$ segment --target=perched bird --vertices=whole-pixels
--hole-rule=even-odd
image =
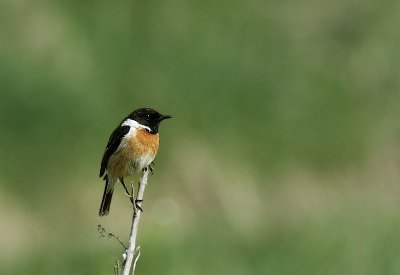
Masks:
[[[129,176],[150,166],[156,156],[159,146],[159,137],[158,130],[160,122],[172,117],[168,115],[163,115],[156,111],[150,108],[140,108],[129,114],[113,132],[110,137],[108,142],[101,162],[100,175],[106,182],[101,204],[99,211],[99,216],[107,215],[109,211],[115,184],[119,180],[123,184],[125,189],[124,177]]]

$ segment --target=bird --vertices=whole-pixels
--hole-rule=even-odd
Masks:
[[[101,161],[100,176],[105,182],[105,187],[99,211],[99,216],[103,216],[108,214],[110,210],[110,206],[115,185],[119,180],[127,191],[124,181],[124,177],[131,176],[149,167],[152,170],[151,164],[156,156],[159,146],[159,126],[161,121],[172,117],[169,115],[164,115],[151,108],[138,108],[130,113],[117,127],[110,136]]]

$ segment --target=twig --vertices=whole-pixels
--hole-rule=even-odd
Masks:
[[[136,271],[136,266],[137,262],[139,259],[141,253],[140,250],[140,246],[137,246],[135,253],[136,255],[133,265],[133,272],[132,274],[134,275],[135,269]]]
[[[112,237],[119,241],[119,243],[124,247],[125,251],[127,248],[124,244],[119,237],[110,232],[107,232],[106,228],[103,226],[99,224],[98,227],[98,231],[101,237],[105,237],[107,235],[108,238],[111,238]]]
[[[126,259],[124,265],[123,271],[122,275],[129,275],[130,270],[132,266],[134,254],[136,250],[136,239],[138,230],[138,226],[141,212],[140,210],[143,199],[144,190],[147,184],[149,169],[144,169],[140,178],[138,190],[136,198],[136,203],[133,204],[134,210],[132,221],[131,230],[128,247],[126,251]],[[135,269],[137,261],[140,255],[140,250],[135,260],[135,265],[134,263],[133,269]]]
[[[114,267],[114,273],[115,275],[119,275],[120,271],[121,271],[121,267],[120,262],[119,260],[116,260],[116,263]]]

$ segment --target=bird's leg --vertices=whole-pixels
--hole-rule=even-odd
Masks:
[[[133,194],[129,193],[129,192],[124,182],[124,181],[123,177],[120,177],[119,179],[124,188],[126,193],[130,199],[130,200],[133,205]]]
[[[148,169],[149,169],[152,175],[153,175],[154,168],[155,164],[154,161],[152,162],[148,165]]]

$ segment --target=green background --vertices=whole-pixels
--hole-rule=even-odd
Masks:
[[[101,157],[110,133],[125,115],[138,107],[148,106],[175,117],[161,124],[161,143],[155,170],[145,194],[144,210],[139,229],[139,244],[143,247],[136,274],[363,274],[400,274],[400,150],[400,113],[399,72],[400,66],[399,1],[348,0],[339,2],[310,0],[290,1],[50,1],[2,0],[0,7],[0,274],[113,274],[113,266],[124,250],[115,240],[99,237],[96,225],[101,224],[125,241],[128,237],[132,211],[121,187],[117,186],[110,214],[101,218],[97,215],[104,184],[98,176]]]

